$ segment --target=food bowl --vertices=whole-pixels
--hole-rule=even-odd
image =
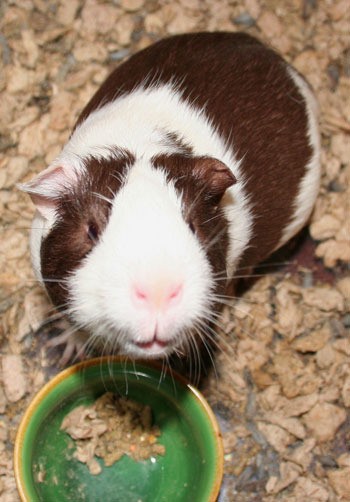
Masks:
[[[25,413],[17,433],[14,457],[16,482],[21,499],[26,502],[63,502],[68,501],[141,502],[200,502],[215,501],[219,493],[223,472],[223,452],[221,436],[215,417],[206,401],[198,391],[173,372],[165,373],[155,365],[143,362],[136,363],[118,358],[98,358],[81,363],[64,370],[47,383],[36,396]],[[71,449],[72,439],[61,428],[63,418],[74,408],[82,404],[91,404],[107,390],[151,407],[154,422],[160,429],[159,443],[165,446],[165,455],[138,462],[126,455],[108,468],[101,462],[101,472],[97,475],[91,474],[87,466],[67,453]]]

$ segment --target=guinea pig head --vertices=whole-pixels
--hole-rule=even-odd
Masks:
[[[228,245],[227,226],[220,204],[223,193],[236,181],[231,172],[221,161],[206,157],[191,157],[178,154],[157,156],[151,159],[136,159],[127,151],[107,159],[90,157],[84,161],[84,167],[78,171],[58,167],[45,171],[27,187],[43,219],[50,220],[50,224],[42,236],[40,250],[41,276],[50,297],[57,307],[65,311],[76,326],[87,330],[96,338],[101,338],[121,353],[135,357],[164,357],[175,351],[185,352],[203,336],[203,326],[212,318],[216,295],[221,292],[226,269],[226,254]]]

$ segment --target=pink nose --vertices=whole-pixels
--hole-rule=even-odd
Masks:
[[[148,286],[137,284],[134,287],[134,297],[138,303],[140,303],[156,309],[165,309],[176,304],[179,300],[181,296],[183,288],[183,283],[158,283]]]

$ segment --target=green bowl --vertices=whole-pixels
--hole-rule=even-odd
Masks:
[[[117,358],[98,358],[75,365],[57,375],[37,394],[24,415],[17,434],[14,457],[16,482],[21,499],[26,502],[77,502],[82,501],[101,502],[200,502],[215,501],[219,493],[223,472],[223,452],[221,436],[216,420],[209,406],[199,392],[177,375],[161,372],[157,366],[143,362],[134,363]],[[155,423],[160,427],[161,433],[159,440],[165,447],[166,455],[137,462],[126,456],[108,468],[101,462],[102,472],[97,475],[91,475],[86,465],[68,455],[72,439],[60,427],[64,416],[79,404],[89,404],[106,391],[113,391],[139,402],[151,406]],[[45,471],[44,480],[40,479],[39,470]]]

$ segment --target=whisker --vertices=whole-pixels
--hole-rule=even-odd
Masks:
[[[203,224],[206,224],[218,218],[223,216],[222,212],[219,211],[219,212],[210,218],[204,221]]]
[[[220,320],[219,316],[215,316],[208,312],[209,313],[203,313],[202,318],[209,323],[211,323],[215,325],[218,328],[222,330],[223,330],[223,326]]]
[[[263,268],[267,268],[273,266],[286,266],[295,263],[294,259],[290,261],[272,262],[270,263],[266,262],[258,264],[259,265],[254,265],[254,269]],[[245,266],[241,267],[237,267],[236,271],[237,270],[242,270],[249,269],[252,267],[250,266]]]
[[[219,342],[223,343],[227,352],[233,354],[233,349],[229,343],[222,337],[219,337],[217,332],[206,323],[202,320],[198,319],[195,325],[196,328],[200,329],[204,336],[207,337],[220,353],[226,357],[229,362],[230,360],[222,349]]]
[[[200,378],[201,370],[201,359],[199,349],[193,333],[190,329],[187,333],[188,346],[190,350],[189,349],[190,354],[193,353],[194,370],[194,374],[192,378],[191,364],[192,358],[190,355],[190,380],[193,381],[194,385],[197,386]]]
[[[172,365],[168,363],[168,370],[171,378],[174,391],[175,398],[176,396],[177,398],[177,388],[176,386],[174,377],[173,372],[171,366]]]
[[[101,200],[102,200],[108,203],[108,204],[112,204],[113,202],[113,200],[99,193],[95,192],[91,192],[92,194],[93,195]]]
[[[205,243],[205,247],[204,245],[206,251],[209,251],[211,247],[215,245],[218,241],[226,232],[227,231],[225,227],[218,232],[213,235],[214,236],[209,236],[209,238],[208,242]]]
[[[187,214],[190,215],[193,209],[197,203],[198,201],[202,196],[205,191],[205,187],[203,187],[197,194],[193,201],[192,202],[189,206],[187,210]]]
[[[212,365],[215,376],[216,381],[218,382],[219,380],[217,371],[214,359],[212,353],[212,352],[209,347],[205,338],[205,336],[200,330],[197,326],[196,328],[196,332],[200,339],[206,351],[207,352]]]
[[[139,380],[139,375],[136,369],[136,363],[135,359],[132,359],[132,363],[134,372],[134,374],[137,380]]]
[[[157,389],[159,390],[160,386],[161,386],[161,383],[163,379],[165,368],[165,359],[163,359],[162,362],[161,370],[158,383]],[[166,359],[166,356],[165,357]]]
[[[125,389],[125,393],[127,397],[129,393],[129,385],[127,372],[126,368],[127,362],[127,358],[125,358],[124,363],[124,371]]]
[[[266,312],[264,306],[256,300],[249,299],[249,298],[225,296],[220,297],[220,295],[211,295],[211,301],[218,304],[223,305],[243,313],[250,318],[254,320],[254,314],[241,307],[238,303],[241,302],[248,305],[249,307],[253,307],[254,311],[260,312],[267,316],[269,319],[273,319],[273,314]]]

